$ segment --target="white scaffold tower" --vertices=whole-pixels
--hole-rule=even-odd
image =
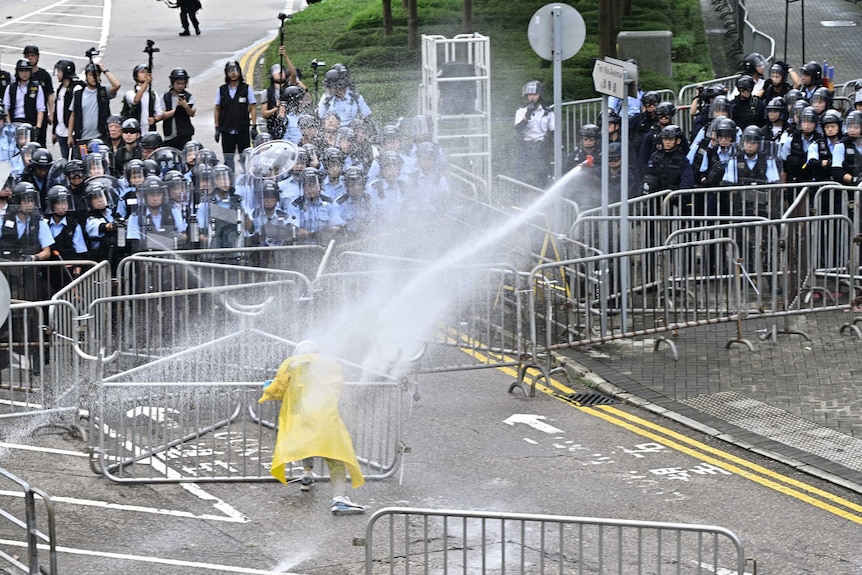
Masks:
[[[452,173],[470,183],[479,200],[489,200],[491,173],[490,44],[488,37],[473,33],[458,35],[452,38],[435,35],[422,35],[423,76],[419,97],[419,111],[429,119],[433,138],[444,151],[452,167]]]

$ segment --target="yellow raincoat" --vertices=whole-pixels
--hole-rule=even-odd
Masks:
[[[315,456],[342,461],[346,464],[354,488],[361,486],[364,481],[353,447],[350,435],[340,416],[338,407],[343,381],[340,365],[337,361],[315,354],[305,354],[290,357],[282,363],[273,382],[264,391],[259,403],[270,400],[282,400],[277,437],[270,474],[286,484],[285,467],[292,462]]]

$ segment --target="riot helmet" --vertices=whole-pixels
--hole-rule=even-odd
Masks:
[[[185,144],[182,151],[183,161],[187,169],[195,165],[198,152],[203,148],[202,144],[199,141],[191,140]]]
[[[378,157],[378,162],[381,168],[381,169],[392,166],[395,166],[399,168],[403,165],[403,159],[399,153],[395,151],[388,150],[389,151],[382,151]]]
[[[760,53],[755,52],[747,55],[743,61],[743,73],[752,76],[757,75],[762,76],[765,70],[766,60]]]
[[[675,106],[672,102],[668,101],[660,102],[656,108],[656,115],[659,117],[663,117],[672,118],[675,114],[676,110]]]
[[[54,67],[55,71],[63,72],[63,78],[70,78],[70,79],[75,77],[76,69],[75,63],[71,60],[65,59],[59,59]]]
[[[345,159],[343,152],[338,147],[328,147],[323,152],[323,164],[328,169],[334,164],[341,166],[343,166]]]
[[[36,141],[32,141],[20,148],[20,153],[22,160],[27,167],[30,163],[32,156],[36,150],[42,149],[41,145]]]
[[[778,63],[776,63],[771,66],[769,71],[771,80],[772,80],[773,84],[782,84],[787,81],[788,71],[786,67]],[[776,77],[778,77],[778,81],[776,81]]]
[[[29,182],[20,182],[14,185],[10,203],[14,205],[22,205],[28,202],[32,202],[34,204],[38,202],[38,192],[33,184]]]
[[[342,75],[340,71],[335,69],[330,69],[325,73],[324,78],[324,87],[328,89],[335,90],[343,88],[344,84],[342,80]]]
[[[257,147],[265,143],[273,140],[272,135],[267,132],[259,132],[255,137],[253,143],[253,147]]]
[[[831,138],[838,136],[840,136],[843,122],[840,112],[833,109],[829,109],[822,114],[820,120],[823,131],[826,137]]]
[[[16,66],[15,68],[16,72],[21,71],[28,71],[32,72],[33,68],[32,64],[28,60],[24,59],[20,59],[16,62]]]
[[[16,145],[20,148],[22,148],[34,139],[35,131],[33,126],[30,123],[22,122],[15,125],[15,135]]]
[[[661,99],[658,92],[652,91],[647,91],[641,98],[641,102],[644,107],[651,106],[656,106],[660,103]]]
[[[315,166],[319,165],[318,151],[316,145],[308,143],[310,144],[305,144],[301,147],[305,152],[306,161],[309,166]]]
[[[819,116],[816,110],[811,106],[807,106],[802,110],[800,119],[801,125],[804,129],[807,123],[810,129],[809,132],[813,132],[819,120]]]
[[[540,99],[542,97],[543,89],[542,82],[533,80],[528,82],[523,86],[522,94],[523,96],[534,95],[532,94],[538,95]]]
[[[298,127],[302,130],[313,128],[318,129],[318,121],[316,117],[309,114],[303,114],[299,116],[298,121]]]
[[[682,130],[679,126],[674,124],[670,124],[662,128],[660,132],[660,137],[662,140],[667,139],[680,139],[682,136]]]
[[[148,158],[143,161],[146,175],[149,176],[153,175],[160,176],[161,174],[160,168],[159,164],[155,162],[152,158]]]
[[[725,117],[730,115],[732,106],[727,97],[723,95],[720,95],[715,97],[710,105],[710,117],[715,118],[725,116]]]
[[[155,150],[163,146],[163,139],[161,135],[157,132],[153,131],[149,131],[142,136],[140,141],[142,149],[148,149]]]
[[[622,145],[618,142],[613,142],[608,145],[607,156],[609,161],[620,161],[622,157]]]
[[[737,128],[736,124],[732,119],[725,117],[716,118],[713,128],[713,132],[717,138],[727,137],[731,137],[731,143],[736,140],[737,132]]]
[[[313,198],[317,197],[320,191],[320,173],[317,169],[309,167],[304,169],[302,172],[302,184],[303,192]]]
[[[344,171],[343,178],[348,191],[352,189],[364,189],[367,179],[365,172],[357,166],[351,166]]]
[[[287,86],[282,90],[281,99],[288,107],[296,107],[300,106],[305,95],[305,90],[299,86]]]
[[[848,113],[844,121],[844,130],[847,135],[854,139],[859,138],[862,133],[862,111],[854,110]]]
[[[86,174],[88,178],[93,177],[97,177],[105,175],[108,173],[108,167],[106,158],[100,152],[92,152],[86,156],[84,161]]]
[[[187,83],[190,77],[187,71],[183,68],[175,68],[170,71],[169,77],[171,83],[172,83],[178,80],[185,80]]]
[[[138,186],[142,183],[146,176],[146,169],[142,160],[138,159],[131,159],[124,165],[124,176],[129,185]]]
[[[100,181],[93,181],[88,184],[86,190],[86,198],[90,209],[96,210],[111,209],[114,205],[114,198],[109,187]]]
[[[600,136],[600,129],[598,125],[592,124],[583,124],[579,130],[579,135],[582,139],[587,138],[591,138],[597,141]]]
[[[167,146],[163,146],[154,151],[150,158],[159,165],[160,176],[170,170],[179,170],[182,165],[182,157],[180,152],[175,148]]]
[[[819,84],[822,79],[822,68],[820,64],[815,61],[810,61],[801,67],[801,74],[803,77],[803,81],[806,75],[809,79],[809,83],[805,85]]]
[[[743,149],[747,154],[752,155],[760,150],[763,138],[762,132],[758,126],[754,125],[750,125],[743,130],[742,137]],[[752,148],[751,144],[757,144],[756,148]],[[749,147],[745,145],[749,143]]]
[[[215,152],[207,148],[202,148],[197,152],[196,159],[196,165],[207,165],[213,167],[219,163],[217,156]]]
[[[129,118],[122,122],[122,129],[123,133],[134,134],[141,134],[141,129],[140,124],[138,120],[133,118]]]
[[[735,86],[739,92],[746,91],[751,91],[754,89],[755,83],[754,79],[750,75],[744,74],[735,79]]]
[[[175,203],[181,204],[186,202],[188,197],[188,181],[183,176],[181,172],[177,170],[170,170],[164,174],[162,178],[165,183],[168,196],[171,201]]]
[[[52,153],[48,150],[41,147],[33,151],[30,161],[30,165],[39,168],[43,168],[47,169],[51,167],[53,160]]]
[[[225,81],[227,84],[230,80],[229,74],[234,71],[238,74],[240,82],[244,82],[241,66],[238,61],[234,60],[228,60],[225,64],[224,68],[225,76]]]
[[[816,109],[820,114],[832,106],[833,97],[831,91],[827,88],[822,86],[816,89],[815,89],[811,96],[810,105]]]
[[[50,187],[46,195],[46,215],[64,215],[69,212],[75,212],[74,196],[66,186],[58,184]]]
[[[233,190],[234,184],[234,179],[232,170],[226,165],[220,163],[213,167],[213,180],[216,188],[223,191]]]
[[[791,109],[790,114],[790,121],[800,127],[802,120],[802,113],[808,106],[807,101],[800,99],[794,103]]]
[[[70,183],[80,185],[85,178],[85,167],[83,161],[78,159],[73,159],[68,161],[64,167],[64,172]],[[77,180],[74,182],[71,180]]]
[[[144,197],[146,203],[148,207],[156,207],[160,205],[164,202],[167,188],[166,184],[157,176],[147,176],[139,187]],[[154,200],[158,198],[158,203]]]

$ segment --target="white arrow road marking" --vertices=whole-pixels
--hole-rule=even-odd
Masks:
[[[716,567],[712,565],[692,560],[695,565],[699,565],[700,567],[716,574],[717,575],[741,575],[736,571],[720,567]],[[744,571],[742,575],[752,575]]]
[[[126,417],[130,418],[134,418],[140,415],[147,417],[158,423],[163,423],[167,418],[167,414],[179,414],[180,412],[172,408],[143,406],[138,406],[132,409],[126,411]]]
[[[559,429],[541,421],[547,418],[544,416],[533,414],[514,414],[503,422],[514,427],[515,423],[522,423],[542,432],[549,434],[554,434],[563,433],[563,430]]]

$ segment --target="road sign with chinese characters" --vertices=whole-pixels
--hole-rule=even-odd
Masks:
[[[592,76],[595,90],[600,93],[616,97],[621,99],[626,97],[625,67],[600,60],[595,60]]]

